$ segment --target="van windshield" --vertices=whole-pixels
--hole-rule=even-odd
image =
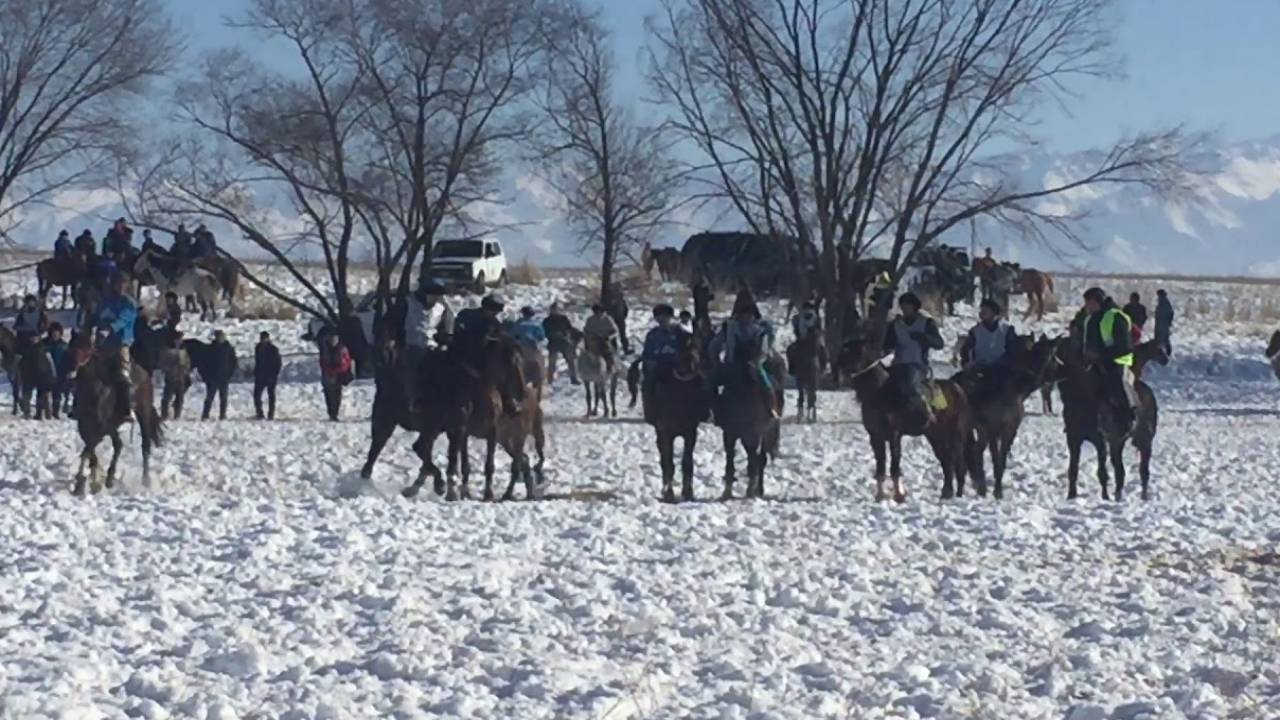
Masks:
[[[473,240],[442,241],[434,246],[432,256],[436,258],[478,258],[483,256],[483,241]]]

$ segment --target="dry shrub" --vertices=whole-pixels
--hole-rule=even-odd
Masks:
[[[1228,300],[1223,313],[1223,320],[1228,323],[1236,322],[1237,317],[1237,312],[1235,300]]]
[[[1044,297],[1044,311],[1048,314],[1057,313],[1060,309],[1060,304],[1058,295],[1054,292],[1047,292]]]
[[[1258,315],[1258,320],[1273,322],[1280,321],[1280,305],[1275,298],[1268,298],[1262,302]]]
[[[520,285],[535,286],[540,284],[543,280],[543,275],[527,256],[518,263],[508,268],[508,279],[510,283]]]

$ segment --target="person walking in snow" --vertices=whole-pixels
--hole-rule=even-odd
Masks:
[[[577,374],[577,343],[581,340],[583,333],[575,328],[558,303],[552,303],[548,315],[543,322],[543,329],[547,339],[548,353],[548,382],[553,381],[559,357],[563,357],[568,367],[571,384],[576,385],[580,384]]]
[[[1155,340],[1163,345],[1166,355],[1172,356],[1171,335],[1175,314],[1172,306],[1164,289],[1159,289],[1157,293],[1157,304],[1154,316],[1155,325],[1154,332]]]
[[[321,371],[321,382],[329,420],[335,422],[339,420],[342,400],[343,388],[353,381],[353,363],[350,353],[340,340],[336,331],[331,330],[326,333],[319,352],[319,363]]]

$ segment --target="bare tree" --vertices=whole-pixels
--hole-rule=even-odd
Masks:
[[[549,56],[550,70],[543,99],[547,121],[534,146],[542,176],[559,196],[564,217],[582,239],[581,251],[600,250],[601,300],[609,296],[619,258],[637,256],[652,234],[665,224],[671,211],[677,207],[676,196],[682,173],[659,129],[640,125],[616,98],[614,84],[615,60],[597,14],[576,8],[567,32]]]
[[[804,249],[813,246],[819,254],[818,288],[831,307],[843,307],[851,300],[850,264],[883,239],[898,277],[922,249],[953,228],[977,217],[996,218],[1046,240],[1052,231],[1073,241],[1072,216],[1046,200],[1083,187],[1102,184],[1140,184],[1166,193],[1184,187],[1187,177],[1182,154],[1186,138],[1177,130],[1137,135],[1091,157],[1087,166],[1042,187],[1024,187],[1014,178],[1016,152],[1034,145],[1032,116],[1043,105],[1068,98],[1068,83],[1075,78],[1109,76],[1115,67],[1107,24],[1109,0],[664,0],[664,14],[653,22],[652,81],[672,111],[670,122],[702,155],[700,170],[714,197],[726,199],[750,225],[793,234]],[[829,313],[832,340],[839,340],[841,312]]]
[[[474,233],[468,209],[478,202],[493,200],[503,167],[498,147],[526,135],[534,109],[529,100],[543,66],[540,57],[556,17],[549,0],[253,0],[249,14],[233,26],[290,46],[297,65],[267,68],[241,51],[222,50],[207,58],[201,74],[183,87],[178,99],[181,118],[192,131],[181,163],[154,185],[149,214],[203,216],[228,222],[287,272],[305,294],[293,304],[321,318],[336,321],[354,306],[351,258],[372,256],[378,270],[378,312],[383,312],[389,299],[406,296],[420,260],[428,264],[433,242],[440,232]],[[317,279],[295,260],[298,248],[315,249],[324,260],[325,278]],[[295,228],[283,228],[281,208],[288,208]]]
[[[56,191],[88,179],[109,165],[118,147],[129,138],[130,102],[140,100],[148,81],[162,75],[179,51],[163,5],[157,0],[5,0],[0,9],[0,232],[9,231],[27,206],[47,200]]]

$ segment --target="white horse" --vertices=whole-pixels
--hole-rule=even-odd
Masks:
[[[619,382],[623,372],[621,365],[617,360],[615,350],[613,363],[607,361],[599,338],[588,338],[577,358],[578,374],[586,391],[587,417],[600,416],[617,417],[616,398]],[[609,392],[606,397],[606,385]]]
[[[166,274],[152,263],[150,253],[143,253],[136,262],[134,268],[135,274],[148,273],[153,280],[159,293],[162,298],[172,291],[179,297],[194,296],[199,304],[201,320],[216,320],[217,303],[223,292],[217,276],[208,270],[195,266],[180,267],[172,276]]]

